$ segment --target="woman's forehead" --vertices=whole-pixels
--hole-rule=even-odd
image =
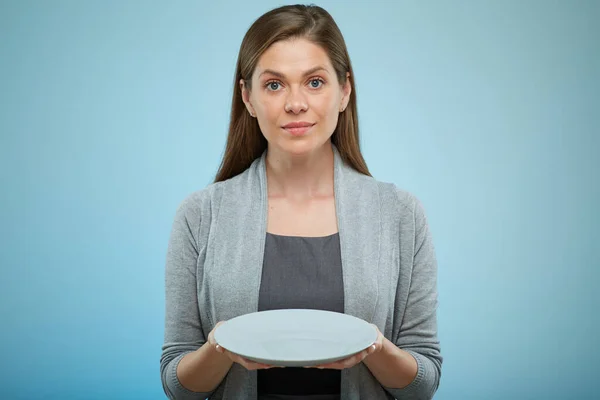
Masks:
[[[333,69],[327,53],[322,47],[311,42],[305,39],[296,39],[277,42],[272,45],[263,53],[259,59],[255,73],[257,77],[268,74],[283,78],[304,77],[313,73],[333,73]]]

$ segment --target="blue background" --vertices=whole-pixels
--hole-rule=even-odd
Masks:
[[[364,156],[374,176],[415,193],[426,207],[439,259],[439,334],[445,359],[442,380],[436,399],[598,399],[599,319],[599,219],[600,1],[465,1],[427,2],[316,2],[330,11],[345,35],[355,70]],[[0,246],[0,355],[2,399],[164,399],[158,372],[164,313],[164,262],[169,232],[176,207],[184,197],[212,182],[225,144],[236,56],[244,33],[256,17],[282,2],[124,1],[0,1]]]

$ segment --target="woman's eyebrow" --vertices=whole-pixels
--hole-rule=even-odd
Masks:
[[[259,79],[262,75],[267,74],[269,74],[277,77],[283,79],[287,78],[286,77],[283,73],[273,70],[269,69],[265,69],[259,76]],[[323,71],[327,72],[326,68],[322,66],[317,66],[315,67],[310,69],[304,72],[303,75],[305,77],[319,71]]]

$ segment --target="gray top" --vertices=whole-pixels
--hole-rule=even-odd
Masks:
[[[300,237],[276,235],[268,233],[266,237],[265,252],[259,296],[258,311],[281,309],[318,309],[343,313],[344,307],[343,281],[339,237],[338,233],[323,237]]]
[[[285,236],[268,233],[266,237],[265,250],[258,306],[259,311],[282,309],[318,309],[343,313],[344,307],[343,281],[339,237],[338,233],[323,237],[307,237]],[[258,400],[295,400],[299,397],[309,400],[340,400],[340,370],[323,370],[287,367],[257,371]]]
[[[431,399],[440,383],[442,360],[437,332],[437,264],[432,238],[423,207],[416,197],[390,183],[381,182],[358,172],[344,162],[334,145],[334,194],[342,263],[344,294],[344,312],[376,325],[385,337],[416,360],[418,369],[415,379],[404,388],[384,387],[362,362],[341,372],[341,398],[345,400],[384,399]],[[268,200],[265,151],[246,171],[226,181],[215,183],[188,196],[176,210],[167,250],[165,272],[165,328],[160,365],[161,378],[164,390],[170,399],[199,400],[210,396],[211,400],[257,400],[257,373],[234,363],[221,383],[211,392],[193,392],[182,386],[177,377],[177,365],[185,355],[200,348],[217,322],[258,311],[267,224]]]

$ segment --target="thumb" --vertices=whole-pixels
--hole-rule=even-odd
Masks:
[[[214,337],[216,331],[218,327],[225,323],[225,321],[219,321],[212,330],[209,335],[208,340],[210,344],[214,346],[217,345],[217,344]]]

